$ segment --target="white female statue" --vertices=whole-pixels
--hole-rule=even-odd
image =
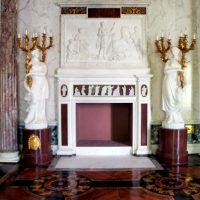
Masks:
[[[32,56],[31,63],[32,67],[29,73],[26,75],[24,83],[25,88],[28,92],[28,93],[25,98],[25,100],[27,100],[29,104],[29,106],[27,110],[28,114],[25,120],[25,128],[30,129],[42,129],[47,128],[46,109],[46,102],[45,102],[49,95],[49,91],[48,84],[46,76],[47,71],[47,67],[45,63],[39,61],[39,50],[37,49],[32,51]],[[32,85],[30,88],[27,84],[26,79],[27,75],[32,77]]]
[[[166,114],[165,119],[162,123],[162,127],[164,128],[175,129],[179,129],[184,128],[184,121],[182,117],[181,111],[182,105],[182,94],[183,90],[180,86],[179,78],[178,73],[182,71],[181,66],[178,61],[179,59],[180,54],[180,50],[176,47],[172,47],[170,52],[171,58],[169,59],[165,65],[164,72],[164,76],[162,92],[162,108],[165,112]]]

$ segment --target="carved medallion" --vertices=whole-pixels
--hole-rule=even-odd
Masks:
[[[148,93],[148,88],[146,84],[143,84],[141,87],[141,95],[142,97],[146,97]]]
[[[61,86],[60,92],[62,97],[66,97],[68,93],[68,89],[67,85],[63,84]]]
[[[33,134],[29,137],[28,142],[28,149],[33,150],[35,150],[36,152],[36,150],[41,148],[41,142],[38,136],[34,134]]]

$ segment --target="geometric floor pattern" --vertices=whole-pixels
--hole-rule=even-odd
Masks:
[[[184,199],[188,199],[191,197],[189,196],[194,196],[200,194],[200,179],[196,179],[188,175],[184,174],[180,174],[163,171],[159,171],[161,172],[153,172],[146,175],[141,178],[141,186],[145,188],[147,190],[151,192],[163,195],[165,195],[172,199],[176,199],[180,198]]]
[[[0,200],[79,200],[158,200],[200,200],[200,157],[192,155],[189,160],[189,165],[183,166],[174,166],[168,167],[164,166],[163,170],[133,169],[132,170],[100,171],[49,171],[47,166],[40,167],[34,166],[30,166],[9,164],[1,164],[0,167]]]

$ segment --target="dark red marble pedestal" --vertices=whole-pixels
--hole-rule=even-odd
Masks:
[[[52,158],[51,143],[51,133],[49,128],[45,129],[33,130],[24,129],[23,136],[23,159],[24,163],[34,165],[45,165],[50,163]]]
[[[161,128],[159,131],[159,147],[157,153],[157,158],[161,163],[169,165],[184,165],[188,163],[187,143],[187,129],[169,129]]]

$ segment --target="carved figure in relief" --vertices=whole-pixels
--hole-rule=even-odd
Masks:
[[[130,37],[132,41],[133,47],[134,48],[136,49],[138,56],[140,56],[140,58],[141,58],[143,54],[143,50],[141,40],[139,35],[138,28],[139,27],[135,26],[133,28],[133,32],[130,33]]]
[[[117,37],[116,33],[113,34],[110,42],[107,49],[108,59],[112,61],[113,60],[124,60],[128,58],[132,55],[134,55],[135,58],[138,58],[138,53],[133,41],[131,34],[131,32],[128,27],[124,26],[121,26],[120,29],[120,38],[119,36]],[[136,40],[136,38],[133,39]]]
[[[88,96],[92,96],[92,90],[93,86],[91,85],[89,85],[88,90]]]
[[[142,85],[141,89],[141,93],[142,97],[146,97],[147,95],[148,90],[146,85]]]
[[[107,86],[103,86],[102,89],[101,96],[105,96],[108,90]]]
[[[118,85],[114,90],[115,85],[114,87],[113,85],[113,90],[114,88],[113,92],[113,96],[120,96],[120,90]]]
[[[170,53],[170,58],[165,65],[164,71],[164,75],[162,93],[162,108],[165,113],[166,114],[165,119],[162,123],[163,128],[184,128],[184,121],[182,117],[181,111],[182,107],[182,94],[183,90],[179,85],[179,78],[178,73],[182,71],[181,65],[179,63],[180,50],[176,47],[172,47]]]
[[[85,85],[83,85],[81,91],[81,95],[84,96],[86,95],[85,91],[86,89]]]
[[[110,84],[108,87],[108,96],[112,96],[112,86]]]
[[[48,99],[49,93],[48,82],[46,76],[47,71],[47,67],[45,63],[39,61],[39,50],[37,49],[32,51],[32,56],[31,63],[32,67],[30,71],[26,76],[32,76],[32,86],[30,87],[28,86],[26,81],[26,77],[25,78],[24,84],[25,88],[28,92],[26,96],[25,95],[25,100],[28,101],[29,106],[27,110],[28,114],[25,120],[24,119],[25,124],[25,128],[30,129],[38,129],[47,128],[46,107],[46,99]]]
[[[122,86],[123,96],[126,96],[126,86],[123,86],[123,88]]]
[[[100,86],[96,85],[95,90],[95,94],[93,95],[98,96],[99,92]]]
[[[135,95],[133,86],[132,85],[130,89],[129,87],[129,96],[134,96]]]
[[[66,85],[62,85],[61,88],[61,95],[62,97],[66,97],[67,95],[68,90]]]
[[[83,36],[83,30],[81,28],[77,28],[77,32],[68,40],[66,47],[66,62],[70,61],[68,60],[78,59],[82,59],[89,55],[88,49],[88,45],[85,38]]]
[[[105,28],[105,24],[104,22],[100,22],[100,24],[97,34],[98,39],[97,40],[96,47],[98,50],[98,56],[96,56],[100,59],[106,59],[107,55],[106,54],[107,47],[109,38],[115,25],[115,24],[114,22],[110,30],[107,30],[106,26]]]
[[[105,58],[105,54],[106,42],[106,31],[105,27],[104,22],[100,22],[100,27],[99,27],[97,35],[98,37],[97,41],[96,46],[99,50],[98,53],[98,58]]]
[[[81,95],[80,92],[79,88],[77,87],[75,87],[74,96],[80,96]]]

